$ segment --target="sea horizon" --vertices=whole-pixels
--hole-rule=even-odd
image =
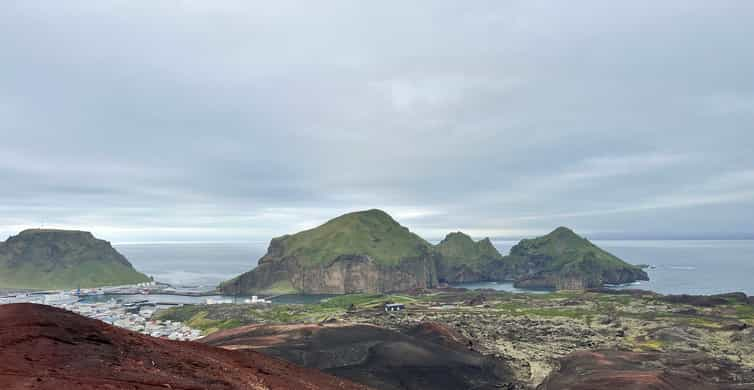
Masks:
[[[268,244],[272,238],[266,241],[262,240],[169,240],[147,241],[111,241],[112,246],[141,245],[160,245],[183,244],[259,244],[263,243]],[[594,242],[617,241],[754,241],[754,237],[746,238],[674,238],[596,238],[589,236],[583,236]],[[518,238],[498,238],[488,237],[492,242],[518,241],[533,238],[536,236],[529,236]],[[440,242],[442,238],[425,239],[432,244],[436,244]],[[472,237],[476,240],[481,239],[477,237]]]
[[[647,270],[651,281],[634,284],[628,287],[644,289],[664,294],[683,294],[706,295],[740,291],[754,296],[754,286],[746,275],[754,275],[754,240],[711,240],[593,240],[595,244],[632,264],[645,264],[650,266]],[[161,281],[176,285],[199,286],[212,286],[255,268],[259,259],[266,253],[268,242],[255,241],[209,242],[183,242],[118,243],[113,245],[130,260],[135,268]],[[501,254],[506,255],[519,240],[491,240]]]

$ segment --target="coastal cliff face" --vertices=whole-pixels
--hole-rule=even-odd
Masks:
[[[343,215],[314,229],[273,239],[265,256],[261,258],[257,268],[220,285],[219,289],[226,294],[239,294],[258,293],[275,294],[296,292],[310,294],[333,294],[400,291],[416,288],[431,288],[437,286],[436,256],[432,250],[431,245],[402,226],[385,213],[377,209]]]
[[[414,234],[379,209],[345,214],[313,229],[273,239],[265,256],[260,259],[257,268],[220,285],[219,289],[225,294],[281,294],[285,293],[330,294],[389,292],[434,287],[441,283],[456,283],[486,281],[514,281],[519,288],[580,289],[599,287],[606,283],[617,284],[647,279],[646,273],[637,267],[628,264],[599,248],[569,229],[561,227],[545,236],[529,240],[523,240],[513,248],[508,256],[501,255],[488,238],[478,241],[461,232],[450,233],[435,247]]]
[[[401,291],[416,288],[431,288],[436,286],[436,272],[434,266],[434,260],[431,256],[403,259],[398,265],[380,265],[373,259],[367,256],[353,255],[344,255],[337,258],[333,263],[326,267],[302,268],[302,272],[292,274],[292,284],[299,291],[306,293],[329,293],[336,294],[384,292]]]
[[[138,283],[149,281],[147,276],[136,271],[127,259],[113,248],[109,242],[97,239],[90,232],[52,229],[31,229],[23,231],[0,244],[0,287],[9,288],[30,288],[42,289],[92,287]]]
[[[416,288],[432,288],[437,286],[437,280],[434,260],[431,256],[403,260],[397,265],[389,266],[377,264],[371,257],[359,255],[341,255],[327,266],[303,267],[296,258],[287,258],[261,264],[257,268],[221,285],[220,289],[226,294],[245,294],[249,293],[276,294],[295,292],[309,294],[335,294],[370,293],[400,291]]]

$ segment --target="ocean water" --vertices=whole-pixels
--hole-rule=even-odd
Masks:
[[[127,258],[137,270],[153,277],[158,281],[164,282],[181,287],[213,287],[223,281],[234,277],[255,267],[259,258],[265,254],[267,249],[267,243],[257,242],[249,243],[166,243],[144,244],[115,244],[114,247]]]
[[[754,296],[754,240],[695,240],[693,241],[595,241],[596,244],[628,262],[635,264],[648,264],[652,266],[647,272],[651,281],[638,283],[628,288],[640,288],[666,294],[714,294],[730,292],[743,292]]]
[[[646,264],[652,266],[645,270],[651,280],[615,287],[622,289],[628,288],[648,290],[664,294],[696,294],[705,295],[732,292],[743,292],[754,296],[754,241],[750,240],[612,240],[606,241],[594,240],[593,243],[631,264]],[[469,288],[491,288],[505,291],[520,292],[524,290],[514,288],[512,283],[471,283],[457,285]],[[516,241],[494,241],[495,245],[501,253],[507,254]]]
[[[652,265],[648,271],[650,282],[641,282],[619,288],[640,288],[666,294],[711,294],[740,291],[754,296],[754,241],[749,240],[691,241],[674,240],[670,241],[652,240],[616,241],[594,241],[594,243],[630,263]],[[162,281],[179,286],[199,286],[210,287],[255,267],[259,258],[266,252],[267,243],[242,243],[120,244],[115,247],[128,258],[137,269]],[[474,283],[463,286],[473,288],[491,288],[510,291],[525,291],[513,288],[512,283]],[[495,246],[506,255],[516,241],[494,241]]]

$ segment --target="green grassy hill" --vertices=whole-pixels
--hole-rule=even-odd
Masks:
[[[341,255],[367,255],[374,259],[376,263],[383,265],[395,265],[403,258],[417,257],[427,253],[431,245],[423,239],[402,226],[384,211],[373,209],[371,210],[349,213],[333,219],[318,227],[291,235],[277,238],[284,252],[278,257],[295,256],[306,265],[319,265],[331,262]]]
[[[438,244],[434,246],[402,226],[382,210],[371,209],[342,215],[312,229],[273,239],[267,253],[260,260],[256,268],[220,285],[219,289],[226,293],[247,293],[305,291],[309,293],[339,293],[343,291],[380,292],[432,287],[441,282],[516,281],[535,287],[560,288],[577,288],[597,286],[603,283],[624,283],[646,278],[646,274],[637,267],[628,264],[599,248],[567,228],[559,228],[546,236],[522,241],[513,248],[509,256],[502,256],[488,238],[476,242],[462,232],[450,233]],[[362,256],[371,258],[367,266]]]
[[[455,232],[447,235],[434,249],[438,255],[437,260],[438,278],[439,282],[470,282],[490,279],[489,270],[493,268],[504,268],[503,258],[488,238],[476,242],[469,236],[461,232]]]
[[[512,248],[510,252],[511,256],[529,257],[538,256],[543,256],[549,259],[543,270],[547,271],[574,268],[580,268],[587,263],[597,263],[605,267],[621,267],[630,265],[613,255],[605,251],[566,227],[559,227],[550,233],[544,236],[531,239],[524,239]]]
[[[455,232],[447,235],[435,248],[442,256],[443,260],[452,265],[459,264],[463,264],[470,265],[480,263],[485,263],[491,260],[497,260],[502,259],[502,256],[497,250],[488,238],[476,242],[469,236],[461,232]]]
[[[521,241],[511,249],[510,256],[505,257],[508,263],[520,265],[525,264],[535,269],[539,277],[548,278],[578,278],[587,281],[586,285],[600,285],[604,283],[623,283],[647,279],[646,273],[636,266],[627,263],[593,244],[566,227],[559,227],[552,232],[544,236],[532,239],[526,239]]]
[[[449,233],[440,243],[438,243],[434,248],[439,255],[440,262],[441,278],[447,280],[454,280],[452,274],[457,272],[462,269],[479,274],[476,278],[483,279],[483,272],[494,262],[499,262],[503,260],[503,256],[499,253],[490,240],[487,238],[475,242],[471,237],[461,232]]]
[[[130,263],[107,242],[96,238],[89,232],[47,229],[32,229],[24,231],[0,244],[0,288],[59,289],[97,287],[101,286],[131,284],[149,281],[147,276],[135,270]]]

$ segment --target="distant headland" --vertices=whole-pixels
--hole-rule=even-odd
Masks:
[[[4,242],[0,242],[0,288],[37,289],[70,289],[132,284],[150,281],[147,276],[135,270],[129,261],[114,249],[109,242],[95,238],[92,233],[74,230],[44,229],[31,229],[23,231]]]

